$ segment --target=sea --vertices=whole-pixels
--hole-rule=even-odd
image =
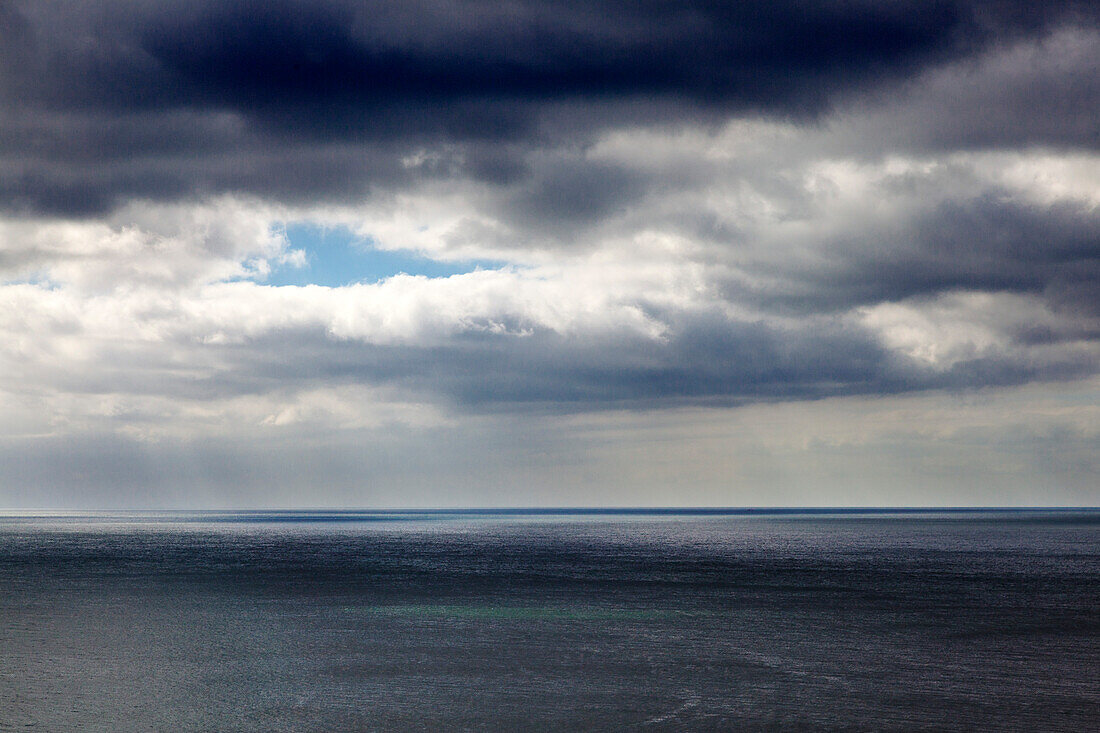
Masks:
[[[1100,510],[821,510],[610,510],[30,513],[0,515],[0,731],[480,731],[583,730],[1100,731]]]

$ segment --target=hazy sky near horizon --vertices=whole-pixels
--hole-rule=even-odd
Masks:
[[[1100,4],[1074,1],[882,0],[699,2],[203,0],[0,1],[0,507],[76,507],[1097,504],[1100,469]]]

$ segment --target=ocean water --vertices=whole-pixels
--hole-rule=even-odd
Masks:
[[[285,513],[115,514],[0,517],[0,730],[89,731],[587,730],[1100,730],[1100,512],[1031,511],[1027,512],[699,514]]]

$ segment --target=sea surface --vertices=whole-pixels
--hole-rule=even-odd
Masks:
[[[0,516],[0,730],[81,731],[608,730],[1100,730],[1100,512],[1083,510],[915,512],[372,512],[151,513]]]

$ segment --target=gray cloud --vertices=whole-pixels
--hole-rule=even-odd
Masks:
[[[225,192],[243,192],[297,202],[323,197],[347,201],[382,187],[408,185],[422,175],[468,175],[481,180],[508,180],[523,169],[522,156],[485,155],[485,145],[511,144],[520,152],[568,139],[585,141],[609,127],[660,122],[719,124],[731,114],[756,114],[811,121],[850,101],[891,89],[946,63],[963,63],[981,53],[1067,27],[1096,28],[1096,9],[1091,3],[845,2],[532,4],[438,3],[385,5],[286,2],[271,3],[7,2],[0,20],[4,42],[0,114],[0,205],[10,211],[95,215],[134,197],[169,200]],[[988,71],[999,86],[973,94],[971,80],[959,75],[934,82],[920,104],[953,120],[930,128],[942,130],[941,143],[1004,144],[1019,140],[1094,145],[1095,55],[1085,55],[1080,68],[1041,67],[1030,85],[1007,86],[1022,76],[995,68]],[[458,170],[408,169],[399,162],[412,151],[446,145],[471,149]],[[1056,116],[1037,111],[1035,102],[1057,105]]]
[[[825,309],[845,310],[853,307],[960,290],[1032,293],[1059,307],[1100,314],[1100,214],[1095,207],[1075,202],[1041,206],[990,193],[973,198],[941,202],[908,215],[820,241],[825,261],[804,269],[798,262],[781,272],[788,292],[762,292],[757,295],[767,306],[788,311],[816,312]]]

